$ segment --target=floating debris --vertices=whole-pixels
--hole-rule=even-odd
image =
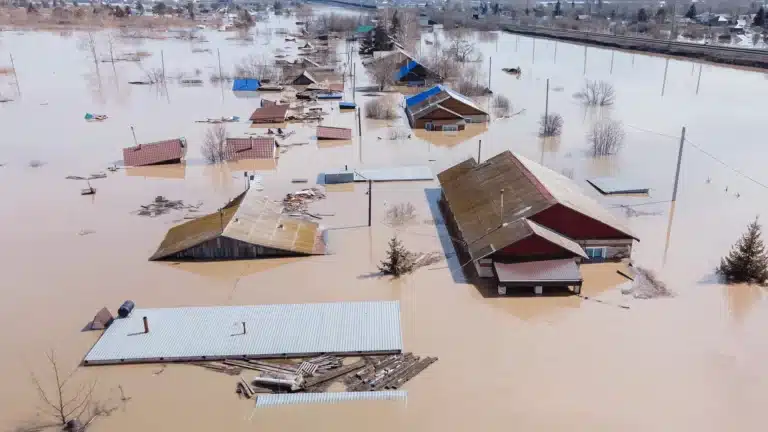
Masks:
[[[83,229],[78,232],[79,237],[80,236],[83,236],[95,233],[95,231],[93,230],[87,229]]]
[[[317,188],[311,188],[309,189],[305,189],[292,193],[288,193],[283,200],[283,213],[307,213],[309,203],[326,198],[326,196],[324,192]]]
[[[634,276],[633,281],[626,284],[621,290],[622,294],[627,295],[631,295],[635,298],[642,299],[649,299],[661,297],[673,297],[676,295],[667,288],[665,284],[657,278],[656,274],[652,271],[641,267],[630,267]]]
[[[106,120],[109,116],[102,114],[96,114],[86,113],[84,117],[86,121],[102,121]]]
[[[197,123],[206,123],[215,124],[226,123],[237,122],[240,120],[239,116],[228,116],[230,117],[211,118],[207,118],[203,120],[199,120],[195,122]]]
[[[186,210],[195,211],[202,206],[202,201],[195,205],[187,205],[181,200],[169,200],[162,196],[156,196],[153,202],[147,205],[142,205],[141,208],[134,213],[140,216],[154,217],[168,213],[172,210]]]

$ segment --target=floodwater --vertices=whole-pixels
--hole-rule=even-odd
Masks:
[[[101,65],[98,76],[86,53],[78,49],[79,35],[4,32],[0,36],[0,60],[14,54],[22,94],[14,103],[0,104],[0,170],[2,266],[0,428],[8,431],[32,421],[43,421],[31,373],[48,383],[44,352],[54,349],[62,370],[74,369],[99,335],[80,331],[102,305],[114,310],[127,298],[144,307],[400,299],[405,347],[418,354],[438,356],[440,360],[406,385],[409,401],[286,407],[254,411],[252,402],[235,398],[235,378],[187,365],[80,368],[73,382],[98,380],[96,398],[118,409],[91,424],[94,431],[164,430],[442,430],[698,430],[762,430],[762,411],[768,400],[768,383],[763,370],[768,354],[762,331],[768,323],[763,288],[718,285],[711,272],[751,219],[767,209],[761,107],[768,87],[764,73],[704,64],[697,94],[698,63],[670,59],[664,84],[666,58],[593,48],[583,46],[505,35],[478,44],[485,68],[492,57],[491,89],[509,97],[519,115],[470,128],[458,136],[418,132],[410,139],[388,140],[388,129],[406,124],[403,119],[391,122],[363,121],[362,139],[335,146],[316,145],[308,128],[296,134],[310,144],[289,148],[276,164],[214,167],[203,165],[199,146],[207,126],[193,122],[208,117],[237,115],[245,119],[258,104],[258,98],[238,98],[225,86],[180,87],[171,83],[166,92],[126,84],[141,76],[135,64]],[[295,176],[315,180],[318,173],[345,167],[428,164],[438,170],[477,153],[480,139],[482,159],[510,148],[581,181],[590,176],[623,175],[651,186],[650,198],[605,198],[606,205],[659,202],[636,207],[651,214],[629,220],[640,240],[633,254],[637,263],[656,270],[677,296],[670,299],[636,300],[620,295],[615,264],[584,266],[585,294],[601,302],[574,297],[498,298],[466,282],[442,226],[433,224],[437,182],[373,185],[373,227],[368,229],[365,186],[329,188],[328,198],[313,205],[317,213],[334,213],[323,220],[332,254],[320,257],[177,265],[147,261],[167,229],[184,217],[183,211],[151,219],[130,214],[157,195],[203,203],[202,211],[214,210],[244,188],[243,169],[258,170],[266,195],[276,198],[303,185],[289,183]],[[213,54],[191,53],[192,43],[176,40],[144,41],[137,47],[118,40],[118,50],[145,50],[154,54],[143,62],[146,68],[161,67],[161,53],[169,74],[200,68],[206,77],[218,69],[217,48],[226,69],[248,54],[271,54],[285,44],[281,35],[262,33],[252,44],[224,39],[232,34],[206,32]],[[419,212],[415,222],[398,231],[410,250],[448,252],[452,258],[397,281],[372,276],[394,230],[383,223],[388,204],[411,201]],[[98,172],[121,157],[120,149],[133,144],[131,125],[140,143],[184,135],[190,143],[187,166],[119,171],[93,183],[96,196],[79,196],[83,184],[63,177]],[[588,126],[603,115],[624,122],[627,140],[617,156],[594,160],[585,153]],[[586,76],[614,83],[618,93],[616,105],[598,112],[583,109],[572,97]],[[564,116],[564,133],[557,142],[541,142],[536,135],[539,117],[544,111],[546,79],[550,79],[549,109]],[[670,199],[681,127],[688,127],[678,199],[671,218]],[[354,114],[335,111],[323,124],[355,127]],[[84,123],[85,111],[110,115],[104,123]],[[0,92],[14,95],[11,77],[0,77]],[[254,130],[242,123],[228,126],[231,137]],[[506,66],[524,68],[520,80],[499,71]],[[290,28],[290,19],[260,26]],[[47,163],[38,169],[27,166],[33,158]],[[101,37],[99,51],[106,54],[105,37]]]

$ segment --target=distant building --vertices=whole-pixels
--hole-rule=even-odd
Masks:
[[[406,98],[406,113],[411,127],[415,129],[440,130],[463,130],[467,123],[484,123],[489,121],[489,115],[477,105],[474,101],[443,85],[437,85],[416,95]]]
[[[291,217],[283,213],[283,206],[264,197],[250,194],[246,190],[217,212],[189,221],[171,228],[150,260],[219,260],[248,259],[270,257],[320,255],[325,253],[325,245],[322,231],[317,223]]]
[[[141,166],[180,163],[186,153],[186,140],[182,138],[173,139],[145,144],[141,144],[123,149],[123,162],[125,166]]]
[[[581,284],[579,264],[584,261],[595,261],[629,258],[636,238],[622,222],[588,195],[571,180],[521,156],[505,151],[480,164],[473,159],[466,160],[438,174],[443,193],[442,203],[449,226],[455,231],[479,276],[485,278],[495,278],[502,293],[509,287],[532,287],[539,293],[546,286],[570,287],[579,293]]]
[[[259,137],[259,138],[250,137],[248,138],[227,138],[225,142],[225,160],[230,162],[235,161],[253,159],[274,159],[277,155],[277,149],[275,139],[270,137],[268,138]]]

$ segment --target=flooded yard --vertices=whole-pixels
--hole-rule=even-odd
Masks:
[[[169,365],[161,374],[159,365],[86,367],[76,372],[76,381],[98,379],[97,399],[120,400],[120,387],[127,398],[114,413],[93,423],[93,431],[172,430],[430,430],[699,430],[762,430],[762,408],[768,401],[768,382],[762,369],[768,355],[762,332],[768,322],[763,288],[719,285],[713,275],[715,266],[753,218],[768,211],[761,107],[768,84],[765,73],[590,47],[503,34],[477,42],[484,71],[492,61],[490,88],[510,99],[518,115],[453,133],[413,131],[410,138],[388,139],[391,128],[408,128],[404,115],[393,121],[363,120],[360,140],[354,112],[339,112],[337,102],[321,102],[330,113],[321,124],[352,128],[352,141],[323,143],[313,139],[315,124],[288,124],[305,145],[286,148],[275,163],[205,165],[200,147],[208,125],[194,122],[211,117],[236,116],[246,120],[261,99],[232,94],[231,83],[213,84],[207,79],[221,67],[230,70],[246,55],[273,57],[279,47],[294,57],[299,43],[285,42],[276,28],[296,29],[291,18],[261,23],[252,43],[227,39],[235,34],[203,30],[208,42],[115,39],[116,51],[149,51],[142,68],[166,68],[168,77],[200,69],[203,86],[132,86],[127,82],[144,76],[135,62],[99,63],[99,72],[82,46],[82,33],[0,32],[0,69],[13,53],[21,95],[16,95],[12,76],[0,76],[0,93],[16,100],[0,105],[0,183],[3,269],[0,308],[1,371],[4,378],[0,396],[0,430],[12,430],[38,417],[40,402],[30,375],[46,375],[45,352],[54,349],[63,370],[76,367],[99,335],[80,331],[103,305],[113,310],[128,298],[141,307],[400,300],[405,349],[441,359],[407,385],[408,403],[378,402],[332,405],[302,405],[254,411],[253,401],[237,401],[233,378],[188,365]],[[621,294],[616,264],[583,265],[585,299],[578,297],[499,297],[466,281],[436,209],[437,181],[373,184],[373,227],[367,228],[367,184],[328,186],[327,197],[310,207],[323,216],[330,255],[301,258],[178,264],[148,261],[169,228],[183,220],[184,210],[148,219],[132,213],[159,195],[192,204],[203,201],[200,212],[215,211],[246,188],[245,171],[261,175],[262,195],[281,200],[286,193],[313,186],[320,173],[349,168],[428,164],[436,173],[479,152],[482,159],[510,149],[571,177],[588,189],[587,177],[621,175],[650,187],[650,197],[599,198],[620,215],[622,203],[651,214],[628,219],[639,240],[632,258],[640,265],[656,270],[676,297],[641,301]],[[447,253],[448,259],[398,280],[372,276],[395,229],[385,223],[389,205],[412,202],[417,216],[397,232],[411,251]],[[89,176],[122,159],[122,148],[134,145],[132,127],[139,143],[185,136],[189,145],[186,165],[122,169],[90,182],[98,193],[81,197],[85,181],[65,180],[68,175]],[[616,156],[593,158],[587,152],[586,136],[593,122],[606,116],[623,122],[627,138]],[[601,110],[585,109],[574,97],[586,78],[609,81],[617,90],[616,104]],[[563,135],[543,141],[537,135],[549,78],[549,110],[564,118]],[[687,127],[678,200],[670,205],[681,127]],[[230,136],[241,137],[256,130],[246,121],[226,125]],[[357,85],[370,84],[356,53]],[[108,55],[108,33],[96,33],[100,53]],[[104,122],[85,122],[85,112],[109,115]],[[502,67],[522,67],[520,78],[501,72]],[[449,37],[440,30],[423,35],[424,40]],[[344,100],[353,100],[348,76]],[[291,184],[293,178],[307,178],[310,184]],[[359,91],[354,98],[360,106],[367,98]],[[335,49],[344,54],[347,42],[339,41]],[[416,52],[431,48],[422,41]]]

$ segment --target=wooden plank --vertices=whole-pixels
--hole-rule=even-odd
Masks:
[[[351,372],[359,370],[366,366],[366,361],[362,359],[350,365],[343,366],[331,372],[315,377],[310,378],[305,381],[305,389],[310,389],[313,387]]]

